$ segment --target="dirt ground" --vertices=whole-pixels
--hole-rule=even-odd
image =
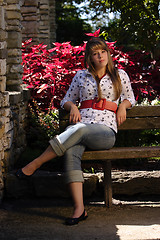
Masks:
[[[160,239],[160,200],[144,201],[121,201],[113,200],[113,207],[109,209],[106,209],[102,200],[87,200],[85,203],[89,218],[75,226],[68,226],[64,225],[64,219],[72,214],[72,207],[69,199],[13,199],[9,200],[4,200],[0,207],[0,240],[76,240],[139,240]]]

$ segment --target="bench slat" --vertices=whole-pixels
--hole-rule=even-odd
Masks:
[[[117,129],[122,130],[135,130],[152,129],[160,129],[160,117],[152,117],[140,118],[136,117],[138,118],[127,118],[125,122]]]
[[[137,117],[160,117],[160,105],[156,105],[154,106],[135,106],[132,108],[128,110],[127,111],[127,117],[134,117],[132,118]]]
[[[154,106],[135,106],[132,108],[127,110],[127,117],[133,118],[136,117],[160,117],[160,105],[156,105]],[[66,111],[62,109],[59,109],[59,115],[60,119],[69,119],[69,113]]]
[[[160,157],[160,146],[154,146],[156,147],[151,146],[153,147],[116,147],[109,150],[97,151],[85,151],[82,157],[82,160],[109,160],[120,159],[139,158],[156,157]]]
[[[127,120],[117,129],[122,130],[127,130],[154,129],[160,129],[160,105],[156,105],[158,106],[136,106],[131,109],[127,110]],[[61,132],[65,130],[66,127],[69,123],[69,113],[61,109],[60,111],[59,109],[60,126],[60,130]]]

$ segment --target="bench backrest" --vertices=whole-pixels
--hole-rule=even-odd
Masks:
[[[121,130],[136,130],[141,129],[139,130],[148,129],[160,129],[160,105],[156,105],[158,106],[136,106],[132,108],[127,110],[127,118],[125,122],[117,129]],[[59,124],[60,128],[60,132],[64,131],[64,130],[67,126],[69,123],[69,113],[64,110],[59,109],[59,116],[60,122]]]

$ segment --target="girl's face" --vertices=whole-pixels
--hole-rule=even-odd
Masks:
[[[102,70],[103,68],[106,69],[106,65],[108,64],[108,54],[106,50],[100,49],[96,49],[98,50],[93,50],[91,56],[91,60],[94,64],[95,69],[98,70]]]

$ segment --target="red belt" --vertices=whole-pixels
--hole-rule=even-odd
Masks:
[[[115,102],[107,101],[105,100],[107,99],[101,99],[101,100],[97,102],[97,98],[94,99],[88,100],[86,100],[81,102],[81,104],[80,109],[89,108],[100,110],[104,110],[104,109],[115,112],[116,113],[117,108],[117,104]]]

